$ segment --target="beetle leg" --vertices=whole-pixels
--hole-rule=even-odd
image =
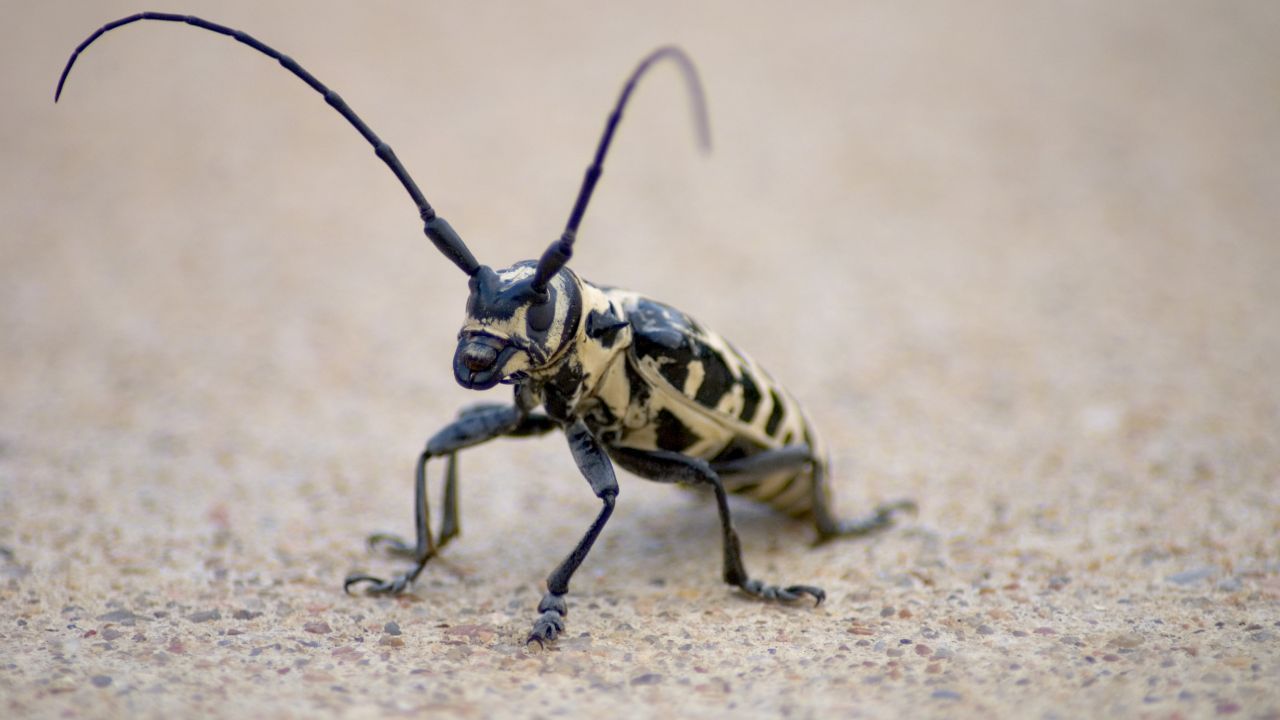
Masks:
[[[815,545],[819,545],[842,536],[860,536],[875,532],[891,525],[896,514],[900,512],[916,513],[918,507],[914,501],[906,499],[880,504],[867,516],[843,520],[836,517],[830,508],[831,500],[826,480],[826,462],[815,462],[813,469],[813,513],[818,535]]]
[[[724,561],[723,578],[726,583],[736,586],[751,595],[767,600],[792,601],[808,595],[819,605],[825,598],[825,592],[819,587],[799,584],[786,586],[770,585],[750,577],[743,562],[739,538],[733,526],[728,503],[728,495],[718,474],[703,460],[668,451],[645,451],[626,448],[610,448],[611,456],[624,468],[650,479],[708,486],[714,491],[722,528]]]
[[[370,536],[369,545],[386,547],[392,554],[410,557],[416,564],[412,569],[390,580],[384,580],[367,574],[353,573],[344,581],[344,590],[349,592],[352,587],[361,583],[370,583],[366,589],[371,594],[397,594],[405,590],[417,577],[430,559],[459,532],[457,501],[457,475],[456,452],[501,436],[527,436],[541,434],[556,426],[544,415],[526,415],[517,407],[488,404],[463,410],[457,419],[432,437],[419,457],[415,473],[415,518],[416,540],[412,545],[394,535],[380,533]],[[431,458],[447,456],[442,527],[438,543],[432,536],[426,482],[426,464]]]
[[[817,545],[839,537],[866,535],[888,527],[898,512],[916,512],[916,504],[910,500],[900,500],[882,504],[866,516],[845,520],[838,519],[830,509],[831,501],[826,476],[826,463],[814,458],[808,445],[790,445],[765,451],[745,458],[712,465],[712,469],[722,477],[745,478],[764,476],[784,470],[799,469],[805,465],[812,465],[813,515],[818,534]]]
[[[430,544],[430,520],[425,493],[425,478],[415,483],[415,522],[417,542],[410,544],[399,536],[391,533],[376,533],[369,536],[367,542],[371,549],[378,548],[395,557],[417,560],[425,551],[432,555],[436,554],[454,537],[460,534],[457,488],[457,452],[446,455],[445,485],[442,493],[443,507],[440,531],[433,550],[419,547],[424,538]]]
[[[798,470],[813,462],[813,456],[808,445],[802,444],[793,444],[769,450],[765,450],[744,458],[712,464],[711,469],[721,477],[738,476],[749,477],[767,475],[786,470]]]
[[[567,614],[567,605],[563,597],[568,593],[570,579],[586,557],[613,511],[619,489],[610,459],[582,421],[578,420],[566,430],[567,439],[576,463],[597,497],[603,501],[603,508],[573,550],[547,578],[547,591],[538,605],[539,616],[525,643],[537,642],[541,647],[564,631],[564,619]]]
[[[457,486],[457,453],[450,453],[446,461],[445,484],[443,491],[443,510],[440,533],[437,545],[437,550],[441,549],[453,538],[460,534]]]

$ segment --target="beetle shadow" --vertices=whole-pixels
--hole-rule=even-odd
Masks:
[[[713,493],[697,488],[683,488],[663,499],[636,503],[625,515],[615,515],[614,521],[621,520],[613,531],[616,542],[645,549],[639,559],[648,570],[666,571],[675,558],[694,556],[715,558],[717,578],[722,549],[722,528]],[[732,495],[729,499],[732,521],[742,543],[749,567],[753,556],[763,552],[774,553],[792,547],[798,552],[809,551],[817,535],[810,521],[791,518],[766,505]]]

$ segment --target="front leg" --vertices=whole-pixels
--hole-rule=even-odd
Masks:
[[[457,419],[432,437],[419,457],[415,472],[415,519],[416,541],[413,546],[391,535],[377,534],[369,538],[371,545],[385,545],[395,554],[410,556],[416,563],[412,569],[387,581],[367,574],[353,573],[344,581],[344,591],[350,592],[352,587],[361,583],[370,583],[366,590],[372,594],[399,594],[415,580],[427,563],[449,539],[458,533],[456,478],[456,452],[501,436],[529,436],[543,434],[556,426],[543,414],[527,414],[521,407],[486,404],[461,411]],[[447,456],[444,518],[439,544],[432,536],[426,482],[426,464],[433,457]]]
[[[653,480],[710,486],[715,495],[722,527],[723,549],[723,578],[726,583],[736,586],[751,595],[767,600],[793,601],[810,595],[818,605],[825,599],[825,592],[819,587],[808,585],[781,586],[766,584],[748,575],[742,557],[739,539],[731,519],[727,493],[717,472],[705,461],[673,452],[657,450],[645,451],[627,448],[611,448],[611,456],[624,468],[639,475]]]
[[[578,420],[565,431],[575,461],[597,497],[602,500],[603,506],[597,517],[571,553],[547,578],[547,592],[538,605],[539,617],[525,643],[537,642],[541,647],[564,631],[564,619],[567,614],[567,605],[563,597],[568,593],[570,579],[586,557],[612,512],[618,492],[618,485],[610,460],[582,421]]]

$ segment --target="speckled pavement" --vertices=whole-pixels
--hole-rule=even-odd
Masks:
[[[696,58],[707,87],[716,148],[708,158],[696,151],[677,74],[662,68],[641,85],[581,234],[574,268],[590,280],[638,289],[685,309],[753,354],[800,398],[834,450],[838,506],[847,515],[905,496],[921,511],[880,536],[811,548],[812,530],[745,503],[734,505],[749,568],[767,580],[824,585],[825,605],[769,606],[745,599],[720,583],[718,520],[702,497],[623,475],[618,510],[573,585],[566,637],[547,651],[522,646],[547,574],[578,538],[599,506],[558,438],[497,442],[462,457],[462,536],[404,598],[345,597],[340,580],[353,568],[388,574],[400,566],[364,549],[369,531],[411,532],[411,468],[422,441],[478,395],[456,388],[449,369],[466,283],[423,239],[413,206],[361,139],[299,81],[234,42],[179,26],[133,26],[108,36],[84,55],[57,107],[51,90],[69,50],[101,23],[144,7],[118,3],[9,4],[0,33],[0,336],[0,715],[7,717],[1023,717],[1280,718],[1280,4],[1235,2],[820,4],[511,4],[467,10],[424,3],[270,5],[192,1],[176,6],[246,30],[289,53],[338,91],[386,138],[482,261],[499,265],[535,255],[559,233],[607,110],[628,70],[651,47],[676,41]]]

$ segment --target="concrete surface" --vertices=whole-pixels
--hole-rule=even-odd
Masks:
[[[658,43],[679,42],[696,57],[708,88],[716,150],[708,159],[695,152],[680,86],[670,68],[648,77],[626,119],[573,263],[586,278],[642,290],[688,310],[755,355],[804,402],[836,452],[838,504],[848,514],[900,496],[918,500],[920,515],[873,539],[808,548],[812,530],[743,504],[736,507],[750,568],[767,579],[823,584],[831,597],[822,608],[766,606],[740,598],[719,582],[717,519],[692,495],[624,476],[619,509],[573,586],[567,638],[546,653],[522,647],[544,579],[598,507],[559,439],[494,443],[463,458],[463,536],[404,599],[344,597],[338,584],[350,569],[396,570],[361,544],[369,530],[410,532],[411,470],[420,442],[476,396],[455,387],[448,369],[466,286],[425,241],[409,201],[356,135],[309,90],[268,61],[223,38],[157,23],[119,30],[86,53],[56,108],[51,89],[68,51],[100,23],[141,8],[121,3],[8,3],[3,16],[0,198],[0,712],[8,717],[619,716],[706,717],[1280,717],[1280,53],[1280,4],[1175,2],[811,4],[516,4],[467,10],[424,3],[269,5],[191,1],[181,7],[248,30],[290,53],[341,93],[395,149],[483,261],[500,264],[535,255],[559,232],[610,102],[635,61]]]

